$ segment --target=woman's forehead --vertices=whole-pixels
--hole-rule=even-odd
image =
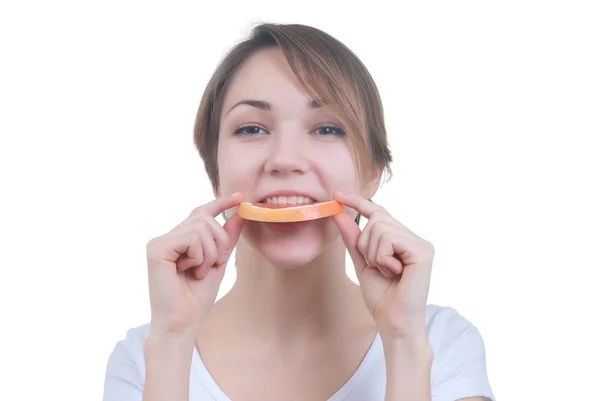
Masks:
[[[272,110],[281,103],[309,106],[314,102],[292,71],[282,53],[269,49],[258,52],[243,63],[230,81],[224,101],[224,109],[229,110],[239,102],[248,101],[262,101],[271,108],[263,107],[264,110]],[[316,102],[312,106],[317,106]]]

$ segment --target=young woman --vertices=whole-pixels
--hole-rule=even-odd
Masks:
[[[150,324],[131,329],[110,355],[105,382],[104,401],[261,400],[406,401],[494,400],[487,377],[484,346],[477,329],[452,309],[426,304],[435,247],[398,222],[385,208],[371,201],[391,162],[380,99],[375,83],[359,59],[340,42],[320,30],[301,25],[266,24],[256,27],[250,38],[234,47],[215,72],[201,100],[194,132],[195,142],[212,183],[215,200],[194,210],[187,219],[169,232],[148,242],[147,251],[151,313]],[[244,220],[235,212],[242,201],[288,204],[302,204],[336,199],[346,208],[343,214],[302,223],[263,223]],[[214,303],[225,267],[235,246],[237,279],[231,291]],[[349,250],[360,285],[356,285],[345,273],[345,251]],[[221,213],[227,221],[222,227],[215,218]],[[358,224],[362,216],[368,221],[362,230]]]

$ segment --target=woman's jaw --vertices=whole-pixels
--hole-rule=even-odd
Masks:
[[[238,255],[245,258],[238,258],[238,268],[243,268],[246,260],[252,264],[261,264],[277,270],[290,270],[303,268],[314,262],[323,261],[330,263],[335,261],[343,264],[344,261],[327,254],[322,254],[329,252],[338,253],[343,251],[330,247],[336,240],[341,239],[338,228],[330,217],[320,219],[290,223],[273,223],[246,221],[238,244]]]

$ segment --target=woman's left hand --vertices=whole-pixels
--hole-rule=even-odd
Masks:
[[[395,339],[405,337],[425,336],[425,310],[428,296],[434,252],[433,245],[415,234],[396,220],[382,207],[357,195],[335,193],[334,198],[344,206],[352,208],[369,220],[362,232],[352,217],[346,213],[341,213],[333,217],[354,263],[364,300],[377,325],[380,335]]]

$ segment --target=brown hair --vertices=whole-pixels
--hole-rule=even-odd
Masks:
[[[377,87],[367,69],[354,53],[342,43],[328,34],[316,28],[298,24],[280,24],[266,23],[256,26],[252,31],[250,37],[233,47],[220,63],[209,82],[202,97],[196,117],[194,129],[194,143],[204,162],[205,169],[215,190],[219,188],[217,157],[218,139],[223,101],[230,81],[237,70],[247,58],[256,52],[265,48],[278,47],[282,50],[293,72],[312,98],[323,107],[327,107],[340,122],[342,128],[348,135],[354,148],[359,174],[363,183],[370,182],[374,166],[380,166],[387,175],[391,176],[390,164],[392,159],[388,144],[384,122],[383,108]]]

